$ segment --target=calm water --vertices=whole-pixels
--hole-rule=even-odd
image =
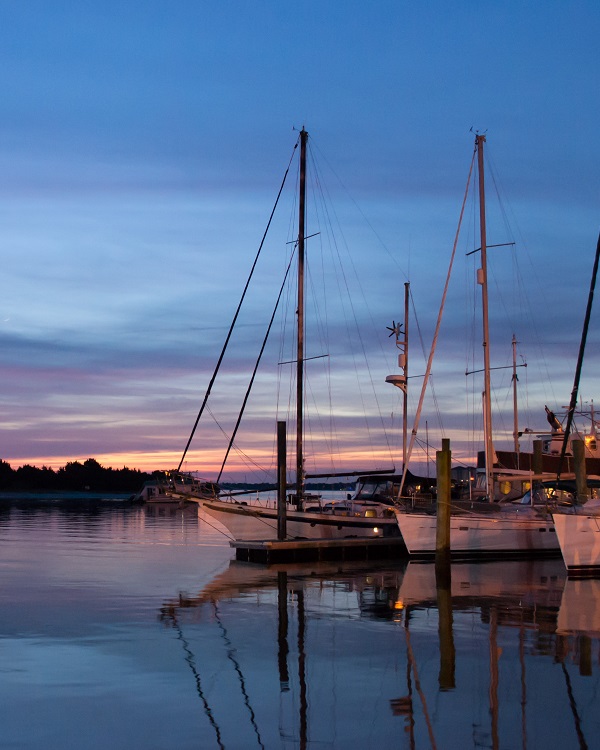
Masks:
[[[600,748],[600,581],[567,582],[561,561],[453,566],[451,590],[437,588],[432,566],[406,564],[264,567],[235,564],[227,540],[190,510],[107,506],[100,509],[11,504],[0,509],[0,670],[0,746],[4,748],[128,748],[408,748]]]

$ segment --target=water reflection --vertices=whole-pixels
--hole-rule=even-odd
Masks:
[[[585,634],[592,637],[600,638],[600,579],[567,579],[563,590],[558,621],[557,632],[564,635],[575,634]]]
[[[53,502],[37,505],[13,503],[0,512],[0,637],[2,746],[35,749],[76,746],[82,750],[145,748],[359,748],[496,748],[600,747],[598,707],[599,664],[598,581],[567,581],[561,561],[452,566],[449,577],[436,576],[435,566],[401,563],[264,567],[230,563],[232,552],[220,533],[184,508],[163,512],[131,506],[85,506]]]
[[[235,562],[194,595],[184,594],[166,602],[160,612],[161,622],[177,631],[207,719],[218,747],[238,747],[243,734],[249,746],[268,747],[364,747],[374,741],[404,748],[539,747],[563,741],[565,747],[598,747],[598,719],[593,708],[598,686],[598,623],[591,623],[589,602],[600,602],[597,581],[567,581],[562,561],[456,564],[447,576],[436,575],[435,565],[410,563],[378,566],[321,564],[264,567]],[[584,644],[578,626],[586,631]]]

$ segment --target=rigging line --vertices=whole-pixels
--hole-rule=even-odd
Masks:
[[[475,286],[471,280],[476,277],[477,269],[476,256],[472,256],[473,265],[469,268],[465,267],[465,275],[468,280],[466,287],[468,291],[468,308],[469,334],[467,358],[471,363],[471,369],[474,368],[477,360],[478,344],[476,343],[479,338],[477,322],[480,316],[478,312],[478,299],[475,293]],[[470,379],[471,387],[469,392],[469,379],[466,379],[467,397],[470,401],[467,407],[467,412],[470,416],[471,442],[470,451],[473,456],[477,457],[478,444],[481,440],[482,414],[480,399],[481,395],[480,387],[478,387],[475,378]],[[475,207],[476,199],[472,197],[472,221],[473,243],[476,235],[476,226],[477,220]],[[475,184],[472,190],[475,194]]]
[[[327,354],[313,357],[308,359],[326,358],[322,372],[327,386],[328,426],[325,426],[325,419],[321,411],[317,397],[312,388],[308,377],[306,377],[306,385],[311,401],[312,409],[318,423],[325,447],[326,454],[330,462],[330,467],[334,470],[334,455],[340,460],[341,456],[338,431],[334,419],[334,407],[332,395],[332,383],[331,358]],[[327,293],[317,294],[314,278],[309,268],[307,274],[315,309],[316,319],[316,327],[321,344],[325,351],[329,352],[331,347],[328,334]],[[323,253],[321,253],[321,279],[325,279],[323,264]],[[307,426],[310,433],[310,437],[314,439],[314,434],[310,421]],[[324,310],[324,316],[321,312],[319,304],[322,299]],[[313,447],[316,443],[312,442],[313,450],[313,456],[317,454]],[[322,449],[318,455],[323,456]]]
[[[475,286],[472,281],[476,274],[476,256],[471,255],[471,265],[465,263],[463,267],[464,277],[463,283],[466,291],[464,309],[464,329],[466,333],[465,350],[465,372],[474,368],[476,360],[476,333],[477,305],[475,293]],[[467,407],[466,414],[470,415],[471,451],[475,450],[475,410],[474,406],[476,389],[475,378],[470,381],[465,379],[465,393],[467,401]],[[476,216],[475,207],[476,201],[473,196],[470,203],[470,219],[467,225],[468,229],[464,244],[465,248],[469,247],[474,240],[476,232]],[[473,184],[473,193],[476,188]]]
[[[275,317],[287,279],[291,264],[294,257],[294,253],[292,253],[279,292],[270,321],[265,334],[259,354],[255,363],[254,369],[247,388],[239,414],[220,470],[217,479],[217,483],[219,482],[239,428],[256,375]]]
[[[237,308],[232,321],[216,366],[210,381],[197,417],[176,471],[180,471],[186,455],[207,402],[218,373],[225,354],[239,314],[255,269],[280,198],[288,175],[295,151],[298,145],[298,140],[295,145],[286,170],[274,205],[262,238],[249,275]]]
[[[374,379],[370,368],[363,337],[359,327],[353,296],[350,292],[350,285],[348,281],[348,275],[342,262],[339,244],[332,232],[333,223],[331,215],[335,217],[338,228],[340,223],[335,210],[330,210],[329,205],[334,205],[331,200],[325,201],[326,190],[313,158],[313,170],[318,179],[318,185],[322,201],[324,217],[327,221],[328,235],[338,263],[339,272],[336,276],[336,282],[340,291],[340,301],[345,310],[344,299],[348,302],[355,325],[356,337],[360,343],[369,380],[382,428],[391,457],[392,451],[376,389],[374,385]],[[355,278],[360,280],[354,261],[348,249],[344,233],[339,231],[344,241],[349,261]],[[361,285],[356,286],[361,294],[364,304],[364,308],[368,313],[373,324],[373,320],[369,306],[364,296]],[[359,380],[358,385],[363,408],[366,415],[366,407],[364,401],[364,396]],[[358,374],[357,360],[352,348],[352,354],[355,370]],[[371,434],[370,425],[366,421],[366,428],[370,440]],[[341,280],[346,293],[345,299],[341,296],[342,287]],[[353,338],[346,322],[346,329],[350,340]],[[384,351],[380,338],[379,340],[380,348]]]
[[[244,698],[244,702],[250,714],[250,720],[257,738],[258,744],[264,750],[264,746],[257,726],[255,714],[251,706],[245,683],[245,679],[241,670],[239,663],[234,655],[236,650],[233,646],[228,636],[227,631],[221,620],[218,608],[217,602],[213,600],[213,606],[215,619],[221,631],[223,639],[227,647],[227,657],[232,663],[239,678],[241,690]]]
[[[412,308],[413,320],[417,330],[419,342],[421,347],[421,352],[425,361],[427,358],[423,336],[412,290],[410,287],[409,293],[410,301]],[[443,425],[441,417],[441,413],[437,402],[437,398],[433,378],[431,378],[430,384],[433,398],[435,411],[438,416],[438,423],[443,433]],[[425,443],[417,438],[416,441],[418,445],[422,448]]]
[[[286,349],[289,345],[288,327],[289,311],[292,304],[292,288],[297,286],[292,278],[287,288],[282,305],[283,311],[280,317],[279,336],[278,357],[277,361],[280,362],[287,358],[293,359],[294,355],[291,351],[288,358]],[[283,409],[284,390],[282,372],[282,368],[278,367],[276,371],[276,392],[275,403],[276,419],[280,421],[280,413]],[[273,438],[271,448],[271,471],[276,464],[277,440],[276,431],[273,431]],[[288,402],[285,417],[286,422],[290,421],[291,409],[291,392],[288,390]],[[292,377],[286,380],[288,385],[288,389],[292,388]],[[294,366],[291,373],[295,373],[296,368]],[[288,236],[291,236],[291,230],[288,230]],[[297,206],[294,202],[294,210]]]
[[[369,220],[359,205],[355,200],[348,189],[345,184],[316,144],[313,137],[311,137],[311,147],[319,152],[319,156],[328,167],[352,202],[385,251],[390,257],[396,266],[398,266],[406,281],[409,281],[409,277],[406,273],[400,266],[397,256],[392,253],[387,246]]]
[[[314,197],[313,205],[317,226],[324,229],[319,232],[319,244],[321,251],[319,255],[320,265],[320,271],[317,277],[323,285],[322,293],[318,293],[315,278],[311,272],[311,267],[307,265],[307,277],[314,309],[316,336],[324,351],[329,352],[331,348],[329,320],[329,295],[325,286],[326,278],[326,271],[324,261],[324,253],[325,247],[331,248],[332,242],[332,227],[328,217],[327,205],[325,199],[323,186],[318,168],[312,153],[310,153],[312,172],[314,179],[311,188]],[[339,440],[333,418],[332,382],[331,361],[328,355],[320,355],[328,357],[322,371],[327,387],[329,427],[322,426],[321,430],[326,443],[330,438],[329,455],[332,468],[334,455],[333,444],[335,443],[335,454],[340,457]],[[312,403],[320,425],[323,421],[314,392],[310,391]],[[305,385],[309,386],[309,381],[307,376]],[[327,245],[323,241],[324,237],[328,240]],[[312,429],[310,423],[307,428]]]
[[[237,445],[235,442],[232,447],[245,466],[250,470],[257,470],[264,478],[262,481],[272,484],[276,483],[273,477],[273,469],[261,465]]]
[[[430,387],[434,404],[434,408],[441,431],[444,432],[444,427],[436,391],[435,388],[433,375],[430,379]],[[412,291],[410,292],[413,305],[413,310],[414,320],[417,330],[422,353],[425,360],[427,359],[424,341],[420,324],[416,314],[416,309],[412,295]]]
[[[432,396],[434,410],[442,435],[445,436],[445,430],[443,421],[442,414],[439,402],[435,388],[435,378],[430,374],[430,384]]]
[[[331,398],[329,406],[330,410],[329,414],[324,416],[319,408],[317,397],[310,383],[308,381],[306,385],[307,395],[312,409],[313,417],[307,424],[307,441],[310,445],[312,452],[310,456],[312,463],[313,471],[318,471],[318,461],[324,466],[326,460],[332,472],[336,472],[339,465],[335,463],[334,458],[341,460],[342,456],[339,445],[339,435],[333,418]],[[315,431],[313,422],[318,425],[319,431]],[[320,443],[315,436],[316,434],[322,439]]]
[[[311,183],[314,201],[310,204],[314,207],[317,225],[324,228],[320,233],[319,241],[322,251],[320,255],[321,265],[321,274],[319,278],[324,280],[326,276],[324,267],[323,238],[327,239],[329,248],[335,245],[335,238],[332,233],[332,223],[319,172],[314,160],[313,155],[309,152],[312,167],[311,172],[315,179],[315,184]],[[307,283],[310,287],[317,337],[327,352],[330,347],[329,338],[327,334],[328,302],[330,296],[325,288],[321,294],[316,292],[315,279],[307,263]],[[323,374],[328,387],[329,403],[329,428],[322,427],[323,434],[330,436],[329,458],[332,462],[334,451],[333,446],[335,442],[335,454],[340,457],[339,440],[333,420],[333,410],[331,382],[331,363],[328,359]],[[324,419],[318,406],[315,394],[311,391],[311,402],[320,425]],[[313,436],[311,424],[307,423],[307,429]],[[308,388],[308,373],[305,371],[306,384]],[[339,273],[336,277],[339,287]]]
[[[408,661],[411,664],[414,677],[415,688],[421,701],[423,713],[428,732],[432,750],[436,750],[437,747],[431,719],[429,713],[426,697],[422,688],[412,647],[410,633],[407,622],[404,629],[406,641]]]
[[[173,626],[177,633],[177,638],[182,643],[185,655],[185,660],[192,672],[196,685],[197,692],[203,704],[205,713],[209,721],[215,732],[217,744],[221,750],[226,750],[221,738],[221,732],[206,698],[202,687],[200,675],[195,664],[195,658],[193,653],[190,648],[188,643],[183,634],[181,627],[178,622],[176,616],[173,616]]]
[[[355,305],[351,294],[347,276],[341,262],[338,245],[334,243],[340,267],[340,276],[347,294],[347,300],[355,328],[355,336],[359,343],[359,348],[362,353],[362,363],[367,373],[372,395],[376,405],[378,416],[386,442],[390,457],[392,456],[390,441],[385,425],[382,410],[374,383],[374,379],[369,362],[366,345],[358,323],[358,318]],[[365,416],[365,429],[372,445],[372,429],[366,417],[368,411],[364,389],[358,377],[359,368],[355,348],[351,347],[351,357],[357,377],[357,384],[363,412]],[[346,319],[345,324],[348,340],[352,340],[353,336]],[[354,274],[359,278],[353,263]]]
[[[517,229],[519,247],[520,249],[519,256],[515,255],[514,260],[517,271],[519,301],[524,307],[522,317],[526,315],[531,328],[531,333],[538,359],[541,363],[539,367],[544,373],[546,379],[543,385],[550,390],[551,400],[557,403],[554,387],[554,379],[550,374],[550,369],[546,355],[542,345],[542,337],[539,332],[538,323],[532,307],[532,301],[536,296],[530,292],[535,284],[537,289],[544,289],[546,285],[542,281],[539,274],[541,264],[532,262],[527,243],[522,233],[512,208],[509,204],[512,223]],[[527,263],[527,269],[521,270],[521,264],[518,258],[523,258]],[[487,154],[489,159],[490,152],[488,148]]]
[[[498,394],[498,388],[492,391],[491,395],[495,409],[495,432],[497,429],[497,434],[500,435],[504,432],[508,433],[509,429],[506,425],[503,410],[502,412]],[[511,395],[509,391],[507,397]],[[499,368],[490,368],[494,370]],[[512,430],[512,424],[510,429]]]
[[[578,711],[572,687],[570,676],[566,668],[563,660],[561,660],[561,664],[567,687],[567,692],[569,700],[569,704],[572,712],[575,724],[575,728],[579,743],[580,750],[587,750],[588,746],[584,736]]]
[[[452,269],[453,265],[465,208],[474,164],[477,151],[475,147],[470,167],[458,224],[453,246],[449,267],[437,320],[435,332],[420,395],[419,404],[412,431],[405,465],[403,467],[402,479],[399,488],[398,497],[400,497],[403,489],[414,442],[418,429],[420,414],[431,369],[435,347],[440,327]]]
[[[515,268],[517,264],[517,257],[513,248],[512,253],[513,283],[508,286],[513,291],[513,298],[510,303],[510,307],[506,305],[505,296],[501,292],[497,277],[492,268],[487,271],[492,278],[502,310],[510,326],[514,330],[523,327],[522,323],[518,327],[516,319],[512,318],[511,311],[516,310],[519,315],[519,319],[522,321],[522,306],[517,304],[517,300],[527,299],[528,295],[518,294],[520,286],[518,282],[514,284],[516,275]],[[506,243],[488,244],[487,248],[496,247],[501,247],[507,245],[515,246],[514,236],[511,231],[507,217],[505,207],[500,193],[495,166],[491,160],[488,153],[486,153],[486,162],[494,189],[505,230],[511,241]]]
[[[239,456],[244,459],[247,465],[255,468],[262,472],[265,477],[268,477],[270,472],[264,467],[260,465],[250,456],[243,451],[238,446],[234,446]],[[218,428],[225,438],[229,440],[229,436],[228,434],[219,422],[209,407],[206,408]]]
[[[269,477],[271,470],[267,469],[259,464],[236,445],[234,443],[234,447],[237,453],[244,461],[247,466],[259,470],[265,477]],[[207,409],[215,424],[225,438],[229,441],[229,435],[218,421],[209,406]]]
[[[488,150],[486,154],[486,162],[490,168],[490,174],[495,190],[502,218],[507,235],[513,240],[512,244],[516,245],[514,233],[511,226],[516,226],[519,238],[519,254],[513,249],[512,253],[513,273],[513,282],[510,287],[514,292],[515,297],[510,309],[517,311],[519,323],[519,331],[529,325],[538,358],[541,362],[546,379],[544,387],[548,387],[552,395],[552,400],[557,400],[554,394],[554,379],[550,377],[547,359],[541,344],[541,338],[536,319],[532,307],[532,300],[536,296],[531,294],[532,285],[531,281],[532,277],[539,288],[543,287],[539,275],[539,264],[534,264],[529,256],[527,246],[509,202],[503,199],[499,186],[498,173]],[[524,257],[528,261],[529,269],[526,283],[524,271],[521,267],[520,257]],[[504,312],[510,321],[511,317],[503,303]],[[516,320],[512,322],[513,330],[517,329]]]
[[[557,478],[559,480],[567,448],[569,435],[577,402],[579,385],[591,312],[600,255],[600,234],[599,234],[596,251],[589,292],[578,358],[569,408],[567,420],[557,473]]]
[[[273,475],[273,470],[261,465],[243,450],[235,443],[232,446],[238,456],[249,469],[254,469],[261,473],[264,477],[264,481],[271,483],[274,483]]]
[[[202,517],[202,521],[211,527],[215,531],[223,535],[227,539],[231,541],[235,541],[235,537],[224,531],[219,527],[215,525],[207,519],[207,514],[205,511]],[[201,504],[198,504],[199,507],[202,508]]]
[[[293,291],[297,288],[297,268],[293,266],[291,278],[284,297],[283,312],[280,319],[278,357],[277,361],[281,363],[287,359],[291,367],[289,377],[285,379],[287,387],[287,406],[285,402],[285,388],[283,384],[282,367],[277,367],[276,392],[276,416],[279,421],[281,412],[285,411],[284,418],[286,422],[291,420],[293,399],[297,392],[295,386],[297,371],[297,353],[294,349],[295,337],[295,326],[288,323],[293,320],[296,313],[297,302]],[[296,189],[293,193],[294,199],[289,221],[288,236],[292,238],[298,211],[297,201],[299,192],[299,174],[296,174]],[[274,432],[271,453],[271,467],[276,463],[275,459],[277,439]],[[296,250],[298,239],[296,235],[295,244],[292,253]]]

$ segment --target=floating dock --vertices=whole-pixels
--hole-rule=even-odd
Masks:
[[[236,550],[236,559],[240,561],[268,564],[275,563],[321,561],[366,560],[401,558],[407,555],[406,547],[401,537],[389,537],[391,538],[299,540],[287,540],[231,541],[230,546]]]

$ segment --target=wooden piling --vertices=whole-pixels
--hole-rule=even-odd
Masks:
[[[582,677],[591,677],[593,673],[592,646],[592,642],[590,636],[583,634],[578,636],[579,666],[579,672]]]
[[[436,569],[439,562],[443,564],[450,558],[450,507],[451,485],[451,452],[449,439],[442,439],[442,450],[436,452],[437,496],[436,554]]]
[[[289,691],[289,683],[288,656],[289,652],[288,637],[288,611],[287,607],[288,589],[288,580],[286,571],[278,571],[277,575],[278,581],[278,659],[280,686],[280,691],[285,692]]]
[[[438,679],[440,690],[453,690],[456,686],[455,677],[456,653],[453,635],[453,622],[452,601],[450,581],[440,581],[440,578],[449,577],[445,575],[440,576],[436,566],[437,599],[439,618],[438,627],[440,659],[440,666]],[[450,571],[450,566],[446,565],[447,570]]]
[[[287,517],[286,494],[287,483],[286,470],[287,449],[286,426],[285,421],[277,421],[277,507],[278,511],[277,516],[277,539],[281,541],[285,540],[287,536]]]

